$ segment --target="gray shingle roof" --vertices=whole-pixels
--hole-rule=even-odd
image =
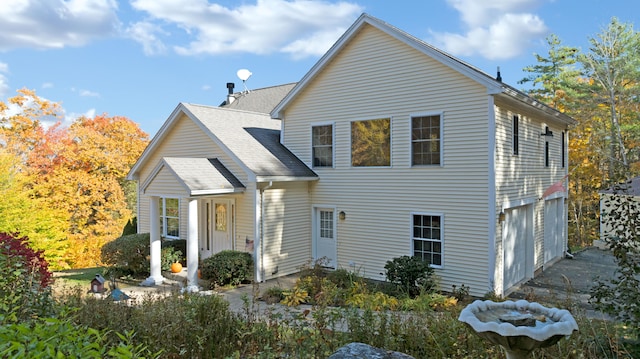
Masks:
[[[236,99],[228,105],[226,100],[220,107],[247,111],[265,113],[269,113],[289,92],[295,85],[295,83],[281,85],[275,86],[243,92],[234,93],[233,96]]]
[[[244,191],[245,186],[217,159],[195,158],[187,158],[165,157],[163,160],[166,166],[182,181],[184,185],[189,191],[191,195],[197,195],[227,193],[240,192]]]
[[[314,179],[318,176],[280,142],[280,121],[272,119],[265,113],[250,112],[218,107],[189,104],[182,104],[193,119],[200,122],[213,138],[218,140],[225,147],[246,167],[262,180],[281,180]]]

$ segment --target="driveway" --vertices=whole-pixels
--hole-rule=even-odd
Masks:
[[[574,259],[562,259],[531,280],[521,285],[519,289],[509,295],[509,299],[524,299],[558,307],[570,309],[582,309],[589,318],[603,318],[603,313],[594,310],[593,306],[588,303],[591,288],[596,284],[595,278],[613,278],[617,265],[611,251],[600,249],[596,247],[590,247],[574,254]]]

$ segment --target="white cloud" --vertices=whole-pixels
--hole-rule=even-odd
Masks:
[[[144,53],[147,55],[154,55],[161,54],[166,52],[166,47],[158,37],[156,34],[167,34],[167,32],[163,31],[161,27],[148,21],[142,21],[132,24],[126,31],[129,37],[142,44]]]
[[[42,90],[43,89],[52,88],[54,87],[54,84],[49,82],[46,82],[41,85]]]
[[[262,54],[281,52],[288,53],[297,58],[324,53],[337,39],[339,35],[362,11],[362,7],[354,3],[305,0],[258,0],[253,4],[246,3],[235,8],[231,8],[204,0],[188,0],[180,2],[169,0],[136,0],[131,3],[135,9],[146,12],[150,17],[150,21],[166,30],[170,26],[181,30],[192,40],[187,44],[174,44],[174,50],[181,55],[213,54],[235,52]],[[160,32],[156,30],[144,34],[156,34]],[[147,42],[134,38],[145,46]],[[153,41],[159,41],[157,37],[153,37]]]
[[[8,65],[5,63],[1,63],[0,61],[0,98],[4,98],[7,94],[9,90],[8,80],[4,74],[9,72]]]
[[[506,59],[515,57],[521,54],[535,41],[547,35],[548,29],[542,19],[529,11],[539,4],[539,0],[488,0],[484,1],[468,0],[448,0],[449,4],[460,12],[461,18],[467,30],[464,34],[431,32],[435,40],[435,45],[455,55],[462,56],[479,55],[488,59]]]
[[[96,115],[96,110],[92,108],[83,113],[74,113],[64,114],[64,120],[62,123],[63,126],[66,127],[70,125],[76,120],[81,117],[85,117],[89,119],[93,119]]]
[[[79,91],[79,95],[83,97],[100,97],[100,94],[89,90],[82,89],[80,90]]]
[[[0,9],[0,50],[7,50],[15,48],[62,48],[68,46],[82,46],[92,39],[114,34],[120,24],[116,14],[117,4],[116,0],[4,0]]]

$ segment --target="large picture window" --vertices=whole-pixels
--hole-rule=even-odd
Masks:
[[[176,239],[179,238],[179,199],[175,198],[160,198],[159,206],[161,231],[163,237]]]
[[[412,235],[413,252],[413,256],[419,258],[436,267],[442,266],[443,255],[442,244],[442,217],[435,215],[414,214],[412,219],[413,237]]]
[[[313,167],[333,167],[333,126],[331,125],[312,126],[312,145]]]
[[[412,117],[412,165],[441,165],[441,115],[430,115],[428,116],[416,116]]]
[[[391,144],[390,119],[381,119],[358,121],[351,122],[351,164],[355,167],[378,166],[390,166],[391,154],[390,156]]]

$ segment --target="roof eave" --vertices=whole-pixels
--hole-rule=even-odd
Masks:
[[[557,121],[567,126],[577,125],[578,121],[567,115],[535,99],[519,91],[513,89],[509,87],[504,87],[502,93],[503,94],[499,94],[526,104],[540,111],[553,118]]]
[[[304,181],[315,181],[320,179],[316,176],[256,176],[256,183],[277,182],[283,182]]]
[[[225,194],[241,193],[245,192],[245,188],[224,188],[226,189],[206,190],[194,190],[190,191],[190,195],[193,196],[216,195]]]

